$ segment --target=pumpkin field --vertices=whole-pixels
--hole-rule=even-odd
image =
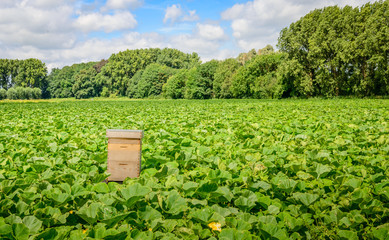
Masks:
[[[388,239],[389,233],[389,101],[385,99],[234,100],[156,100],[110,99],[97,98],[85,100],[0,101],[0,239],[222,239],[226,240],[245,239]],[[106,129],[137,129],[145,131],[142,146],[142,170],[139,178],[127,179],[121,184],[115,182],[103,183],[107,176],[107,146]]]

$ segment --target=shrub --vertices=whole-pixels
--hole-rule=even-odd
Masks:
[[[118,96],[118,92],[117,91],[112,93],[109,95],[109,98],[117,98]]]
[[[207,88],[207,79],[201,76],[197,68],[191,68],[186,75],[186,81],[184,94],[184,98],[189,99],[206,99],[211,97],[211,88]]]
[[[9,88],[7,92],[7,98],[13,100],[18,99],[17,90],[16,92],[15,88]]]
[[[4,89],[0,89],[0,100],[2,100],[6,98],[7,96],[7,91]]]
[[[24,88],[24,99],[33,99],[33,89],[28,87],[26,88]]]
[[[221,61],[214,75],[213,88],[214,96],[217,98],[231,98],[232,96],[231,89],[232,80],[237,70],[243,66],[235,59],[232,58]]]
[[[25,88],[21,87],[17,87],[15,88],[16,94],[16,99],[25,99],[26,97],[26,95]]]
[[[157,96],[161,94],[163,86],[172,75],[176,72],[175,69],[165,66],[157,64],[149,64],[143,72],[137,84],[137,93],[134,95],[142,98],[152,96]]]
[[[32,99],[40,99],[42,95],[42,93],[41,89],[37,88],[33,88],[32,90],[31,88],[32,94]]]
[[[257,79],[254,86],[253,85],[254,98],[269,99],[274,99],[281,98],[283,93],[283,87],[280,80],[276,77],[276,74],[272,73],[267,73],[266,75],[260,76]]]
[[[42,95],[42,92],[40,88],[18,87],[14,87],[9,89],[6,92],[6,98],[14,100],[19,99],[40,99]],[[2,99],[1,97],[0,95],[0,99]],[[5,91],[4,89],[3,93]],[[1,96],[1,92],[0,94]]]
[[[241,68],[235,74],[232,79],[231,91],[235,98],[277,98],[281,96],[283,91],[282,80],[278,79],[276,75],[278,67],[284,59],[285,55],[281,53],[264,55],[257,56],[249,61]]]
[[[138,84],[142,76],[144,70],[140,70],[135,73],[135,75],[128,81],[127,90],[127,96],[130,98],[140,98],[143,97],[139,95],[138,88]]]
[[[104,87],[102,88],[101,97],[109,97],[110,93],[109,94],[109,89],[106,87]]]
[[[167,81],[163,86],[163,96],[166,98],[178,99],[184,97],[184,89],[185,87],[188,70],[186,69],[182,69],[176,74],[170,77]]]
[[[74,94],[76,99],[84,99],[88,98],[93,97],[94,91],[92,87],[88,87],[90,88],[86,88],[80,89]]]

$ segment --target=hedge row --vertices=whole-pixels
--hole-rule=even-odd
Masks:
[[[7,89],[9,90],[1,89],[0,90],[0,100],[7,99],[5,98],[14,100],[17,99],[40,99],[42,95],[42,93],[41,89],[37,88],[21,87],[14,87],[12,88]]]

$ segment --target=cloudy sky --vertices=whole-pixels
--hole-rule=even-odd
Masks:
[[[37,58],[45,62],[49,69],[81,62],[96,61],[109,58],[110,54],[129,49],[156,47],[161,48],[168,47],[175,48],[188,53],[197,52],[204,62],[211,59],[223,59],[229,57],[235,57],[241,52],[245,52],[253,48],[262,48],[268,44],[275,46],[280,30],[316,8],[332,5],[345,6],[343,5],[362,6],[368,0],[235,0],[168,0],[164,1],[148,0],[0,0],[0,58],[18,59]]]

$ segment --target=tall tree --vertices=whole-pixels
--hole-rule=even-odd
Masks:
[[[74,96],[72,88],[75,83],[75,77],[80,71],[88,69],[98,63],[94,62],[90,62],[87,63],[74,64],[70,66],[66,66],[61,69],[54,68],[51,72],[48,77],[48,90],[50,93],[51,97],[56,98],[69,98]]]
[[[165,98],[169,98],[176,99],[184,98],[184,95],[187,77],[189,70],[185,69],[181,69],[174,75],[167,80],[166,84],[163,85],[163,95]]]
[[[276,73],[278,67],[283,60],[284,54],[279,53],[275,54],[261,55],[257,56],[248,63],[238,70],[232,79],[231,92],[235,98],[279,98],[282,94],[282,82],[277,78]]]
[[[232,96],[231,88],[232,80],[234,76],[238,69],[242,67],[242,66],[236,59],[232,58],[231,58],[220,62],[218,66],[215,71],[213,85],[213,89],[214,97],[219,98],[231,98]]]
[[[98,87],[96,84],[95,80],[96,72],[95,68],[91,67],[93,68],[85,69],[81,70],[78,74],[75,75],[75,82],[72,88],[73,93],[74,95],[77,99],[88,98],[96,96],[99,94],[96,89]]]
[[[44,63],[40,60],[32,58],[24,60],[20,61],[18,69],[18,74],[15,78],[15,82],[17,86],[28,87],[35,87],[42,88],[46,85],[47,85],[46,79],[47,73],[47,69]]]
[[[289,81],[289,88],[299,89],[297,92],[307,95],[326,96],[349,95],[383,95],[388,94],[388,49],[389,43],[388,18],[388,1],[378,1],[374,3],[368,3],[359,8],[353,8],[349,6],[342,8],[337,6],[314,10],[289,26],[281,31],[278,44],[279,50],[288,53],[288,63],[298,63],[297,71],[286,64],[281,68],[284,76],[302,76],[302,81],[293,81],[292,88]],[[295,85],[296,84],[303,84],[303,86]],[[284,71],[291,71],[290,73]]]
[[[203,79],[204,83],[204,87],[206,90],[206,98],[209,98],[214,96],[213,89],[213,83],[215,78],[215,74],[217,69],[219,65],[219,61],[215,60],[213,60],[203,63],[199,66],[198,65],[198,70],[200,74]]]
[[[148,65],[142,73],[140,78],[137,84],[137,91],[135,95],[143,98],[151,96],[157,96],[161,94],[163,86],[167,81],[177,70],[170,67],[165,66],[155,63]]]

